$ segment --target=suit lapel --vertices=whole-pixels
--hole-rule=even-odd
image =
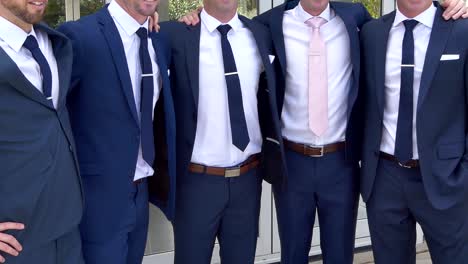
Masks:
[[[29,81],[23,74],[14,61],[8,56],[4,50],[0,48],[0,75],[3,78],[22,94],[31,99],[51,109],[55,110],[53,105],[51,101],[46,99],[44,95],[33,85]]]
[[[59,97],[57,105],[57,109],[61,108],[64,104],[67,96],[70,85],[70,81],[72,62],[72,51],[71,44],[66,42],[68,41],[65,36],[58,32],[53,30],[46,26],[41,24],[39,24],[35,27],[47,33],[52,43],[54,55],[57,63],[57,67],[59,82]]]
[[[348,15],[350,13],[344,10],[336,3],[330,2],[330,6],[335,12],[343,21],[348,33],[350,45],[350,51],[351,61],[353,68],[353,79],[355,84],[359,80],[360,70],[360,50],[359,37],[356,23],[354,19]],[[351,85],[351,89],[349,94],[348,101],[349,105],[351,106],[353,105],[358,93],[357,88],[358,90],[359,85]],[[351,112],[351,111],[348,111],[348,118]],[[349,110],[353,108],[352,107],[348,107]]]
[[[385,70],[387,46],[388,42],[389,33],[393,23],[395,16],[395,11],[381,21],[383,24],[380,30],[377,31],[375,37],[376,41],[375,50],[376,51],[374,64],[375,68],[375,77],[376,85],[375,83],[378,106],[379,106],[380,116],[383,116],[384,101],[385,81]]]
[[[276,54],[280,63],[283,75],[284,77],[286,74],[286,56],[284,39],[283,26],[283,17],[286,10],[286,3],[281,8],[277,8],[273,9],[270,18],[270,29],[274,47],[275,47]]]
[[[138,125],[140,124],[137,114],[137,112],[133,92],[131,80],[129,74],[128,65],[126,59],[122,42],[120,38],[120,35],[113,21],[111,16],[106,7],[99,11],[97,18],[101,26],[101,31],[104,36],[106,40],[113,58],[115,67],[117,69],[121,84],[122,89],[133,117]]]
[[[200,41],[200,37],[201,21],[195,26],[186,26],[188,31],[186,37],[185,41],[185,45],[186,65],[191,88],[195,105],[198,110],[199,86],[199,61]]]
[[[163,44],[161,40],[160,41],[160,37],[159,33],[150,33],[153,48],[155,52],[156,56],[157,63],[159,68],[159,72],[161,79],[162,86],[161,89],[162,94],[162,98],[165,98],[167,94],[169,87],[169,78],[167,70],[167,63],[165,55],[163,49]]]
[[[268,53],[265,49],[265,45],[264,40],[260,37],[264,34],[260,34],[254,24],[247,18],[243,16],[239,15],[239,18],[244,25],[251,31],[257,45],[258,50],[260,55],[265,69],[267,68],[270,63],[268,55]]]
[[[163,72],[167,69],[167,63],[165,59],[165,57],[161,50],[162,46],[162,44],[159,37],[159,33],[150,33],[151,39],[152,41],[152,45],[156,55],[158,67],[159,67],[161,77],[162,76],[167,77],[167,72]]]
[[[418,101],[418,110],[424,100],[434,76],[440,62],[441,55],[442,55],[451,31],[453,24],[453,20],[444,21],[442,17],[442,9],[438,7],[434,20],[433,26],[427,50],[423,69],[421,78],[419,94]]]

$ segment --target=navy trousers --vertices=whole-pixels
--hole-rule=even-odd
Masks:
[[[325,264],[352,264],[357,213],[359,180],[358,164],[351,164],[345,160],[344,150],[328,154],[322,157],[309,157],[287,149],[286,155],[288,171],[287,188],[281,189],[274,187],[274,194],[276,205],[281,248],[281,264],[308,264],[308,255],[311,247],[312,235],[316,211],[319,219],[321,248]]]
[[[374,256],[376,264],[412,264],[416,263],[415,243],[416,239],[416,222],[421,225],[434,264],[468,264],[468,197],[463,202],[445,210],[436,210],[430,203],[425,192],[420,171],[418,168],[411,169],[403,168],[390,161],[380,159],[373,191],[367,205],[368,218]]]
[[[238,177],[228,178],[205,174],[188,173],[185,178],[180,180],[177,191],[176,216],[174,223],[175,249],[175,264],[210,264],[215,240],[219,240],[221,263],[226,264],[254,264],[258,230],[262,179],[254,169]]]
[[[30,264],[34,263],[49,264],[85,264],[82,253],[80,234],[78,227],[68,233],[63,235],[55,240],[43,244],[36,247],[31,248],[26,245],[23,245],[23,251],[20,252],[19,256],[15,257],[8,254],[2,254],[6,259],[6,264]]]
[[[147,239],[149,211],[148,192],[148,186],[145,178],[142,183],[133,186],[133,191],[128,195],[127,204],[121,206],[126,209],[121,211],[123,213],[114,219],[119,225],[119,231],[104,240],[101,238],[94,239],[92,234],[83,234],[83,251],[86,264],[141,264],[143,259]],[[99,215],[94,216],[99,218]]]

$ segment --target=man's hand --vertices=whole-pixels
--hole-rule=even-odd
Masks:
[[[196,25],[200,22],[199,15],[203,8],[202,6],[200,7],[199,7],[195,10],[189,12],[178,20],[180,22],[182,22],[186,24],[186,25],[190,25],[194,26]]]
[[[153,14],[153,15],[149,17],[149,22],[148,26],[149,32],[154,32],[152,31],[159,32],[160,28],[159,23],[158,25],[159,19],[159,15],[157,11]]]
[[[460,17],[464,18],[468,18],[468,9],[464,1],[462,0],[444,0],[441,4],[441,5],[445,10],[443,14],[444,19],[447,20],[451,19],[451,18],[455,20],[460,18]]]
[[[3,231],[10,230],[22,230],[24,229],[24,225],[20,223],[6,222],[4,223],[0,223],[0,252],[4,252],[9,254],[13,256],[18,256],[20,251],[22,250],[22,247],[17,240],[13,236],[6,234],[2,233]],[[4,263],[5,262],[5,258],[1,255],[0,256],[0,263]]]

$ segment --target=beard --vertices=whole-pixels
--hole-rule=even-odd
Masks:
[[[27,4],[21,5],[24,3],[17,3],[17,1],[13,0],[4,0],[6,1],[2,1],[2,5],[8,9],[11,13],[21,20],[29,24],[35,24],[41,21],[42,21],[45,12],[34,12],[28,11]]]

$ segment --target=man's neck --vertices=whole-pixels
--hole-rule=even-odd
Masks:
[[[406,5],[400,4],[402,5],[398,5],[398,9],[405,17],[410,18],[414,18],[416,17],[424,12],[432,6],[432,2],[427,2],[427,4],[420,7],[411,8]]]
[[[227,23],[232,20],[235,16],[237,12],[236,10],[228,12],[218,12],[208,9],[204,8],[207,13],[208,14],[222,23]]]

